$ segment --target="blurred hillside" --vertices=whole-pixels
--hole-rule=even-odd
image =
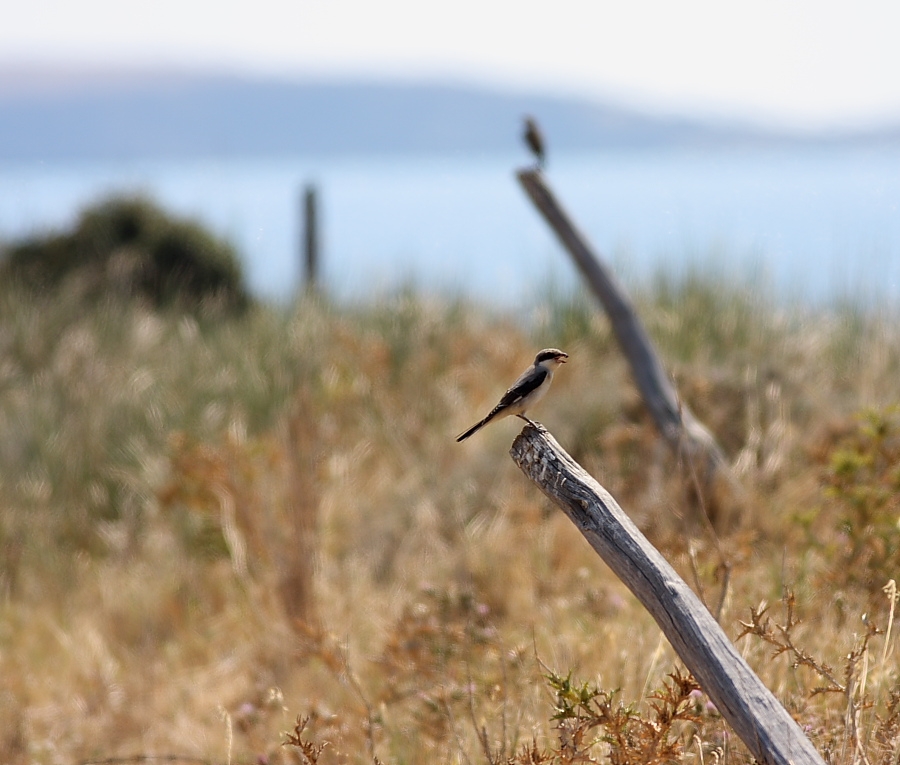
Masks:
[[[553,150],[578,150],[617,147],[686,146],[702,144],[766,143],[811,140],[813,136],[779,135],[742,124],[709,123],[696,119],[655,115],[620,106],[533,93],[503,92],[462,85],[355,82],[322,82],[234,76],[155,72],[121,73],[0,70],[0,161],[112,160],[197,156],[490,152],[507,151],[517,144],[512,137],[524,114],[535,114],[553,140]],[[874,134],[817,136],[816,140],[898,140],[897,130]]]

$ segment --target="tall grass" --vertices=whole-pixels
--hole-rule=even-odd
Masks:
[[[722,622],[760,674],[834,762],[895,762],[900,728],[895,661],[883,635],[864,631],[860,616],[885,629],[892,610],[880,588],[894,575],[898,421],[896,414],[900,329],[875,313],[789,313],[742,292],[694,278],[648,287],[637,304],[684,398],[727,448],[747,498],[718,540],[693,516],[683,479],[643,410],[603,318],[585,298],[559,299],[540,310],[528,328],[478,308],[407,293],[379,304],[347,307],[307,298],[288,310],[257,308],[236,319],[211,321],[111,303],[87,307],[73,298],[39,301],[0,289],[0,761],[52,763],[138,756],[194,757],[209,762],[431,762],[580,761],[589,756],[623,762],[628,740],[675,758],[744,759],[713,707],[676,672],[677,660],[650,619],[562,517],[534,492],[505,454],[518,425],[505,420],[460,446],[453,437],[487,410],[539,347],[559,344],[572,356],[537,417],[615,496],[709,603],[722,587],[719,549],[726,550],[732,570]],[[766,615],[789,628],[777,659],[767,632]],[[827,667],[844,688],[816,694]],[[650,735],[666,703],[675,717]]]

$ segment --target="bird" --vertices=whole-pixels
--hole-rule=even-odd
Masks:
[[[530,116],[525,116],[525,130],[523,137],[526,143],[536,158],[538,167],[543,169],[545,162],[545,150],[544,139],[540,129],[535,119]]]
[[[465,440],[491,421],[512,415],[517,416],[536,427],[535,423],[526,416],[525,412],[543,398],[550,386],[555,370],[568,359],[568,354],[558,349],[548,348],[538,352],[532,365],[526,369],[502,397],[499,402],[488,415],[456,438],[457,443]]]

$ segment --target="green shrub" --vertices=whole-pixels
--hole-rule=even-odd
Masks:
[[[863,412],[856,427],[841,440],[831,452],[825,480],[825,497],[835,510],[839,534],[830,551],[829,559],[833,562],[835,579],[861,586],[878,599],[884,585],[895,573],[900,565],[900,435],[900,410],[895,406],[880,410],[873,409]]]
[[[145,300],[157,308],[175,306],[191,310],[202,308],[232,312],[244,309],[249,301],[238,259],[232,247],[209,232],[196,222],[172,217],[151,201],[140,197],[113,197],[83,211],[72,232],[50,234],[27,239],[8,246],[0,265],[0,282],[13,284],[38,294],[67,290],[89,301],[107,297]]]

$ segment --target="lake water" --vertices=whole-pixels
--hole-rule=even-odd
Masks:
[[[413,157],[320,159],[312,158],[206,160],[112,164],[0,166],[0,238],[7,240],[46,229],[70,226],[80,209],[102,196],[120,192],[145,192],[173,211],[195,217],[237,245],[253,289],[264,298],[290,297],[299,279],[300,208],[303,185],[314,181],[320,192],[324,283],[342,299],[388,291],[407,284],[509,306],[528,299],[547,282],[562,290],[574,284],[577,278],[569,260],[525,197],[513,174],[523,155],[508,156],[419,158]],[[692,265],[738,280],[751,279],[787,300],[857,299],[900,302],[900,146],[883,148],[816,148],[621,152],[551,155],[546,179],[591,242],[613,263],[626,282],[640,281],[662,270],[676,273]]]

